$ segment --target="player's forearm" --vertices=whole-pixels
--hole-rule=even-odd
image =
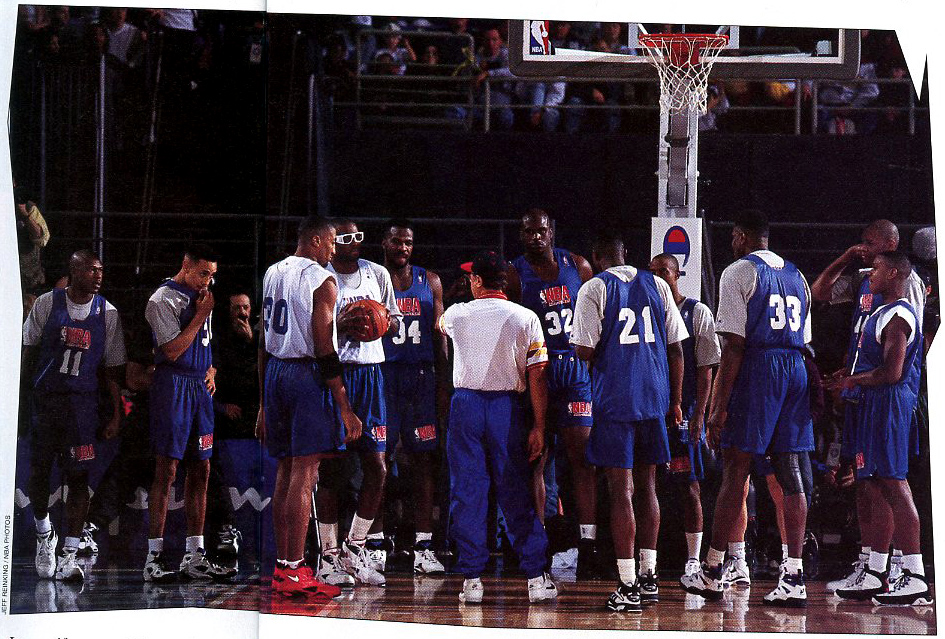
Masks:
[[[398,334],[400,327],[400,323],[401,321],[399,317],[392,315],[390,321],[388,329],[385,334],[385,336],[390,337],[396,336]]]
[[[329,390],[335,403],[338,407],[340,412],[344,415],[351,414],[353,410],[350,404],[344,384],[342,376],[338,376],[324,381]]]
[[[548,392],[546,366],[540,365],[530,367],[528,371],[529,393],[534,420],[534,427],[545,430],[548,396]]]
[[[265,348],[259,348],[257,351],[257,380],[258,384],[259,406],[264,408],[264,390],[265,372],[268,362],[269,355]]]
[[[812,296],[816,301],[829,302],[831,297],[832,288],[839,278],[843,271],[851,261],[850,256],[845,252],[828,266],[815,280],[810,287]]]
[[[670,390],[670,400],[672,405],[680,405],[682,400],[682,387],[684,368],[684,359],[682,349],[680,343],[668,344],[667,351],[667,356],[669,368]]]
[[[120,386],[121,374],[124,370],[124,366],[106,368],[105,375],[105,381],[108,392],[112,402],[113,410],[112,418],[116,419],[120,418],[122,411],[121,390]]]
[[[744,337],[729,335],[725,340],[722,350],[722,355],[714,392],[714,406],[718,410],[726,410],[744,357]]]
[[[164,355],[171,361],[175,361],[190,347],[200,330],[206,318],[196,314],[185,329],[174,338],[160,347]]]
[[[696,372],[696,393],[694,410],[694,414],[702,415],[706,414],[711,390],[713,366],[698,366]]]

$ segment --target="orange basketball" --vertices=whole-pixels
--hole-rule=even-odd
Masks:
[[[386,308],[377,301],[369,299],[364,299],[353,302],[344,309],[356,309],[356,314],[363,319],[363,325],[349,331],[350,335],[359,341],[368,342],[379,339],[389,328]]]

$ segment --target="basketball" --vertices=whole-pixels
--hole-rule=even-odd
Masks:
[[[356,339],[363,342],[369,342],[379,339],[389,328],[386,308],[377,301],[369,299],[364,299],[353,302],[343,310],[353,309],[364,319],[363,324],[350,330],[349,334]]]

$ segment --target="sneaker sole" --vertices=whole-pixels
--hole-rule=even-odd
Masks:
[[[659,596],[648,598],[641,598],[641,605],[645,607],[646,606],[653,605],[659,603]]]
[[[414,567],[414,574],[425,575],[446,575],[446,570],[429,571],[425,571]]]
[[[639,607],[626,604],[613,605],[608,603],[604,605],[608,611],[615,612],[639,613],[643,613],[642,605]]]
[[[866,601],[870,600],[877,595],[881,593],[881,591],[871,591],[849,592],[842,593],[838,590],[834,594],[841,599],[851,601]]]
[[[464,604],[471,605],[478,605],[482,604],[482,599],[481,597],[469,599],[462,594],[459,594],[459,601]]]
[[[718,601],[722,599],[724,593],[721,591],[712,591],[689,587],[681,584],[682,589],[687,593],[700,596],[709,601]]]
[[[785,599],[769,600],[762,598],[762,604],[770,606],[784,608],[805,608],[807,605],[807,599],[793,598]]]
[[[931,597],[920,597],[911,601],[888,601],[880,600],[875,597],[871,600],[873,604],[886,607],[908,607],[931,606],[934,601]]]

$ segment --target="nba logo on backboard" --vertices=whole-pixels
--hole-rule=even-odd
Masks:
[[[691,248],[689,236],[684,228],[680,226],[674,226],[668,229],[664,237],[663,246],[663,252],[683,257],[681,267],[686,267],[690,256]],[[685,275],[682,271],[680,274]]]
[[[549,38],[549,29],[550,21],[544,20],[532,20],[530,23],[530,41],[529,52],[533,55],[552,55],[554,52],[553,47]]]

